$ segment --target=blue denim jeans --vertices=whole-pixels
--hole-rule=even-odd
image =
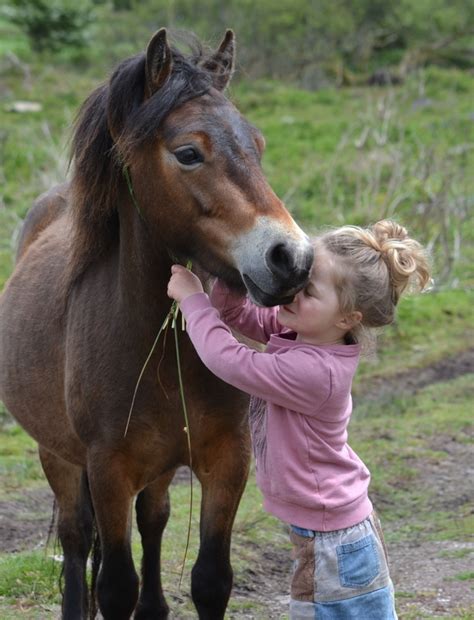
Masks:
[[[290,620],[396,620],[393,586],[389,574],[386,551],[378,518],[373,514],[365,520],[350,528],[329,532],[318,532],[290,525],[290,538],[293,545],[294,561],[294,571],[291,587]]]

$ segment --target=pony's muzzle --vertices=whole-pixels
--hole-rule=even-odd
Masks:
[[[300,248],[289,242],[282,242],[280,241],[273,244],[267,251],[265,255],[265,262],[268,268],[275,277],[279,281],[282,288],[289,289],[298,288],[307,281],[311,268],[313,260],[313,250],[310,245],[302,253]]]
[[[279,241],[275,243],[264,254],[266,270],[262,272],[257,270],[250,270],[241,275],[252,300],[259,305],[267,307],[291,303],[294,297],[306,284],[309,278],[313,260],[313,249],[309,244],[303,248],[299,246]]]

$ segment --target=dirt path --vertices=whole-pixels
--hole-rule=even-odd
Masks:
[[[402,394],[408,396],[413,394],[425,387],[434,383],[452,380],[462,375],[474,372],[474,348],[470,348],[453,356],[442,359],[426,367],[398,373],[390,377],[378,377],[368,380],[365,384],[359,385],[356,394],[355,401],[369,401],[382,400],[391,396],[398,396]]]
[[[428,619],[432,617],[461,618],[467,620],[467,616],[457,615],[457,610],[470,609],[472,614],[469,618],[474,618],[474,594],[472,588],[472,580],[461,580],[460,575],[472,574],[474,563],[474,542],[456,542],[452,540],[421,542],[412,537],[411,541],[388,546],[393,580],[399,596],[398,605],[400,618],[419,618],[409,614],[413,610],[422,611]],[[454,441],[448,437],[438,436],[430,447],[434,450],[446,452],[446,456],[442,460],[424,465],[420,472],[417,484],[422,488],[428,488],[433,491],[430,509],[433,513],[446,510],[455,511],[460,507],[465,506],[474,496],[474,456],[472,446]],[[454,518],[453,525],[465,539],[469,533],[472,538],[473,532],[465,531],[465,522]],[[397,529],[397,523],[391,526]]]
[[[398,601],[400,620],[416,620],[423,617],[469,618],[457,614],[457,610],[471,607],[474,619],[474,597],[469,583],[458,576],[472,570],[474,555],[474,543],[460,543],[449,541],[418,543],[414,541],[389,546],[393,578],[397,591],[404,594]],[[40,488],[26,493],[15,501],[0,501],[0,551],[12,552],[44,546],[47,538],[51,519],[52,495],[48,488]],[[287,617],[289,575],[291,570],[291,561],[287,553],[279,549],[262,549],[259,555],[261,562],[247,569],[236,581],[232,595],[237,599],[265,602],[266,616],[255,620],[279,620]],[[435,490],[432,508],[434,512],[463,505],[472,494],[474,467],[473,451],[469,446],[445,437],[438,437],[433,449],[446,451],[446,459],[423,468],[421,481],[423,485]],[[474,373],[474,347],[462,353],[440,361],[426,368],[402,373],[389,378],[371,380],[358,390],[355,401],[374,400],[402,394],[409,395],[432,383],[450,380],[467,373]],[[228,616],[237,620],[257,618],[250,611]],[[182,471],[177,476],[178,480],[188,475]]]
[[[49,487],[44,487],[22,493],[22,497],[15,500],[0,501],[0,552],[14,552],[42,547],[46,542],[52,517],[53,495]]]

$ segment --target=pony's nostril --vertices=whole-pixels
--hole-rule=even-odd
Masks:
[[[314,256],[314,251],[313,249],[310,245],[305,253],[303,264],[304,264],[303,269],[303,270],[308,277],[313,264]]]
[[[287,245],[283,243],[275,243],[267,252],[266,260],[268,265],[272,272],[282,275],[287,276],[296,270],[296,264],[295,255]]]

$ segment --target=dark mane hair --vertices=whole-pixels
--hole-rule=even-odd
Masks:
[[[72,244],[72,269],[76,277],[98,255],[108,248],[119,235],[117,204],[121,193],[128,190],[124,181],[123,166],[132,164],[135,153],[155,139],[162,121],[172,110],[185,102],[208,92],[212,84],[212,74],[203,66],[207,58],[201,45],[194,41],[188,44],[192,49],[187,56],[172,46],[173,67],[171,75],[161,89],[145,101],[145,52],[128,59],[118,65],[108,82],[94,90],[80,108],[73,132],[71,155],[73,170],[71,185],[71,208],[74,226]]]

